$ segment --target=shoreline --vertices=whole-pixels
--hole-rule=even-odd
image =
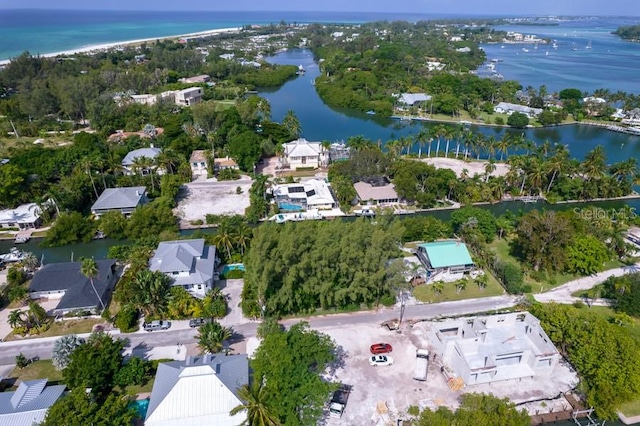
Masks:
[[[79,47],[62,51],[40,54],[37,56],[47,58],[54,58],[58,56],[68,56],[78,54],[93,54],[118,47],[128,46],[160,40],[187,38],[193,38],[211,36],[229,32],[240,31],[242,27],[229,27],[227,28],[220,28],[185,34],[172,35],[148,38],[104,43]],[[13,58],[0,59],[0,67],[8,64]]]

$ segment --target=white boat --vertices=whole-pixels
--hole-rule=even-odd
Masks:
[[[591,41],[589,41],[586,47],[586,49],[590,49],[592,48]]]
[[[296,73],[298,75],[304,75],[306,71],[302,65],[299,65],[298,70]]]
[[[364,217],[375,217],[376,214],[375,211],[367,207],[363,207],[362,209],[356,210],[354,212],[355,216]]]
[[[319,213],[318,209],[312,209],[305,212],[287,213],[281,213],[273,216],[270,220],[280,224],[287,222],[295,222],[307,220],[320,220],[324,217]]]
[[[522,48],[522,51],[525,52],[529,52],[529,49],[525,48]]]
[[[20,250],[15,247],[12,247],[9,252],[9,253],[1,255],[0,256],[0,261],[7,263],[15,262],[19,262],[27,258],[29,254]]]
[[[14,243],[18,244],[22,244],[27,242],[31,239],[30,238],[29,236],[16,236],[14,240]]]

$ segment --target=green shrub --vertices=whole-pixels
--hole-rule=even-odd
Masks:
[[[222,169],[218,174],[217,178],[219,181],[232,180],[236,180],[240,179],[240,173],[238,170],[234,169]]]
[[[393,306],[396,302],[396,298],[394,295],[390,294],[384,294],[380,299],[380,303],[385,306]]]
[[[234,269],[227,272],[227,273],[220,276],[220,279],[242,279],[244,276],[244,271],[240,269]]]
[[[114,381],[115,384],[121,387],[125,387],[131,385],[143,385],[151,369],[150,362],[134,356],[132,356],[126,364],[115,374]]]
[[[196,220],[190,221],[190,224],[194,226],[198,226],[203,225],[204,221],[202,219],[198,219]]]
[[[135,331],[138,327],[138,311],[133,307],[129,305],[125,305],[117,314],[115,320],[115,325],[120,331],[125,333]]]

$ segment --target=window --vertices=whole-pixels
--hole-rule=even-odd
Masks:
[[[205,167],[206,165],[206,163],[205,162],[201,162],[200,165],[201,167]]]
[[[192,163],[194,167],[197,167],[199,165],[197,164],[199,163],[195,162],[193,163]]]
[[[198,284],[197,287],[198,290],[202,290],[202,284]]]

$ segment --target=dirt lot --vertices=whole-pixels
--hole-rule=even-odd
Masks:
[[[488,162],[486,161],[472,161],[466,162],[462,160],[447,158],[423,158],[422,161],[435,166],[437,168],[447,168],[453,170],[459,178],[462,174],[462,170],[466,169],[470,178],[477,174],[482,176],[485,172],[485,167]],[[504,176],[509,170],[509,165],[502,163],[495,163],[496,169],[490,176]]]
[[[178,204],[175,210],[175,214],[181,219],[181,226],[188,226],[190,221],[200,219],[204,220],[206,214],[226,215],[243,214],[245,210],[249,205],[249,191],[252,182],[249,177],[244,176],[239,180],[218,182],[214,179],[204,180],[200,180],[186,184],[182,187],[180,191]],[[241,195],[235,192],[239,186],[242,190]]]
[[[344,367],[338,369],[331,379],[354,386],[342,419],[325,418],[325,425],[385,425],[385,418],[376,412],[376,405],[380,402],[386,402],[390,412],[389,416],[394,425],[396,419],[406,419],[408,406],[415,406],[435,408],[443,404],[455,409],[458,405],[458,397],[464,392],[491,393],[500,397],[507,397],[517,403],[542,398],[553,397],[572,388],[578,382],[575,375],[567,365],[558,365],[554,371],[553,378],[527,379],[467,387],[461,391],[455,392],[450,390],[436,362],[430,361],[427,381],[423,382],[412,380],[415,364],[415,352],[417,347],[432,349],[426,339],[426,328],[429,323],[422,323],[411,328],[404,326],[401,333],[393,332],[377,325],[358,327],[357,331],[346,327],[321,330],[332,337],[345,353]],[[368,364],[369,345],[380,342],[390,343],[393,347],[394,365],[385,367],[373,367]],[[560,410],[566,401],[562,399],[555,402],[548,401],[540,406],[520,407],[529,409],[533,413],[538,409],[549,410],[552,406],[555,411]]]

